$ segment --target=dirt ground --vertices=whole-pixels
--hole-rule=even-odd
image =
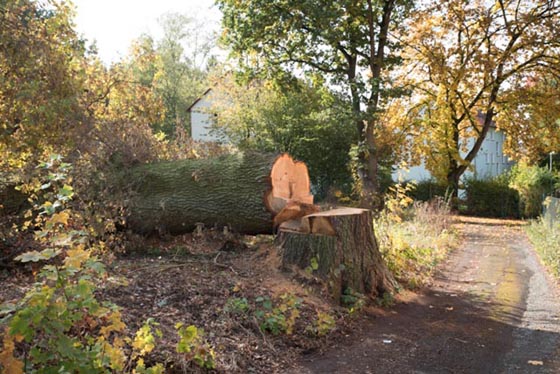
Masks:
[[[361,323],[360,328],[320,354],[307,355],[289,373],[560,373],[560,305],[557,285],[546,274],[532,250],[519,221],[461,218],[457,225],[463,236],[463,243],[440,268],[432,284],[417,294],[407,293],[401,295],[400,302],[391,309],[370,313]]]
[[[463,243],[439,268],[433,282],[420,291],[400,293],[394,307],[369,307],[362,314],[348,315],[348,309],[335,307],[312,278],[279,270],[279,259],[271,236],[229,240],[210,232],[198,237],[188,235],[164,241],[139,242],[140,250],[118,258],[109,267],[110,280],[98,293],[123,308],[123,317],[131,334],[148,318],[155,320],[163,334],[148,362],[165,362],[168,373],[198,372],[197,368],[175,352],[177,337],[174,326],[178,322],[195,325],[205,331],[205,339],[216,351],[217,372],[226,373],[560,373],[560,306],[557,287],[539,263],[528,242],[519,221],[504,221],[458,217],[457,228],[462,233]],[[303,300],[293,333],[276,335],[261,332],[255,312],[259,309],[258,296],[270,296],[276,304],[285,293]],[[17,300],[33,280],[29,271],[0,272],[0,302]],[[318,311],[330,313],[338,325],[328,336],[318,336],[313,330]],[[237,311],[228,311],[228,300],[247,300],[247,306]]]

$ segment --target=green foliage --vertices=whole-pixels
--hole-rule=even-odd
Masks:
[[[345,101],[328,91],[320,83],[296,81],[289,85],[282,85],[272,81],[253,81],[249,83],[236,82],[230,74],[220,78],[210,94],[214,103],[212,110],[217,113],[216,128],[226,134],[233,143],[242,150],[253,150],[277,152],[287,152],[297,159],[304,161],[308,167],[315,196],[320,198],[325,196],[331,187],[348,191],[353,181],[348,165],[350,160],[349,153],[351,145],[356,139],[352,118]]]
[[[30,219],[24,223],[24,228],[31,227],[34,231],[36,242],[42,245],[42,250],[23,253],[17,259],[23,262],[47,262],[38,273],[37,281],[17,305],[2,306],[4,317],[0,322],[4,327],[4,351],[0,357],[0,365],[13,373],[56,373],[63,372],[86,373],[110,371],[131,372],[135,363],[139,365],[141,358],[155,347],[149,322],[139,330],[134,340],[122,337],[126,327],[116,306],[99,300],[95,293],[97,284],[104,279],[105,271],[103,265],[94,254],[97,248],[90,240],[86,231],[81,229],[83,222],[79,214],[69,208],[74,195],[73,189],[69,184],[70,165],[63,162],[61,156],[55,155],[38,166],[44,173],[44,179],[34,184],[24,186],[33,201],[33,213],[27,215]],[[25,367],[19,358],[25,356]],[[127,360],[127,349],[131,352]],[[153,373],[158,372],[155,365]]]
[[[531,223],[526,227],[526,231],[531,242],[534,246],[544,264],[549,268],[556,277],[560,278],[560,226],[557,216],[555,219],[551,221],[540,218],[531,221]]]
[[[315,256],[311,257],[309,266],[306,267],[305,270],[308,274],[312,274],[315,271],[319,269],[319,256],[317,253],[317,256]]]
[[[491,179],[485,180],[470,179],[466,181],[466,213],[473,215],[491,217],[501,217],[517,218],[520,216],[519,205],[519,192],[512,188],[511,189],[508,175],[503,175]]]
[[[384,106],[393,98],[404,92],[391,84],[395,81],[388,78],[390,69],[400,63],[400,59],[389,53],[397,51],[400,45],[392,38],[403,19],[407,17],[412,1],[367,2],[341,1],[322,2],[285,0],[253,0],[240,2],[235,0],[218,0],[217,4],[224,14],[222,40],[230,46],[241,65],[262,76],[284,78],[295,70],[312,79],[321,77],[323,87],[336,87],[338,92],[346,93],[346,112],[353,114],[349,126],[353,127],[357,145],[361,145],[358,160],[359,177],[365,182],[362,189],[364,196],[372,192],[378,184],[377,163],[394,150],[394,144],[387,144],[386,139],[392,139],[401,127],[386,126],[380,115]],[[328,154],[322,147],[320,154]]]
[[[294,295],[292,294],[284,293],[280,298],[276,304],[267,296],[260,296],[256,298],[258,306],[255,312],[255,315],[259,321],[261,330],[271,332],[274,336],[283,333],[291,335],[295,326],[295,323],[300,314],[299,308],[301,307],[302,300]]]
[[[341,303],[349,309],[349,313],[352,314],[361,310],[366,304],[366,299],[365,295],[357,292],[350,288],[346,288],[341,296]]]
[[[208,63],[211,58],[211,50],[215,45],[215,36],[210,33],[204,33],[202,25],[204,21],[197,18],[177,13],[167,13],[160,17],[159,22],[164,32],[160,39],[155,39],[149,35],[142,35],[133,44],[130,58],[126,62],[127,67],[131,69],[135,81],[139,82],[141,86],[151,90],[162,103],[161,112],[162,116],[155,121],[149,122],[154,132],[164,135],[167,139],[171,139],[182,136],[190,127],[190,117],[187,111],[190,106],[208,87],[207,75]]]
[[[440,197],[443,198],[449,195],[448,188],[446,184],[441,183],[434,180],[423,180],[415,183],[415,187],[407,194],[415,200],[420,201],[429,201],[436,197]]]
[[[550,172],[547,168],[522,164],[518,164],[507,174],[488,180],[468,180],[466,184],[467,200],[467,210],[469,214],[493,217],[522,217],[529,218],[539,216],[542,211],[542,203],[546,195],[552,195],[557,187],[559,180],[558,175]]]
[[[177,352],[185,355],[187,362],[193,362],[200,367],[208,369],[215,369],[215,352],[204,339],[204,332],[193,325],[185,326],[181,323],[175,325],[180,338],[176,348]]]
[[[243,315],[247,313],[249,311],[250,307],[248,302],[246,298],[241,298],[235,297],[227,300],[224,309],[225,312],[230,313],[236,315]]]
[[[379,305],[382,307],[390,307],[394,305],[395,303],[395,298],[393,294],[389,292],[385,292],[380,299],[377,300],[378,305]]]
[[[542,211],[542,203],[546,195],[551,195],[555,190],[559,182],[559,178],[557,174],[551,173],[546,167],[530,166],[519,164],[512,169],[512,174],[510,187],[516,190],[519,195],[520,213],[523,217],[530,218],[539,216]]]

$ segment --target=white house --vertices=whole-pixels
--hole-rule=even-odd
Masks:
[[[506,138],[504,133],[498,130],[494,124],[492,124],[485,138],[479,151],[474,159],[470,168],[463,174],[462,178],[490,179],[499,175],[509,170],[514,164],[503,152],[504,143]],[[394,181],[404,180],[417,182],[431,179],[431,175],[422,162],[421,165],[411,167],[408,169],[399,169],[393,172],[392,176]],[[467,149],[471,150],[476,139],[470,138],[466,140]],[[465,157],[467,152],[461,151],[461,156]]]
[[[225,142],[225,136],[222,135],[217,131],[210,132],[216,115],[210,109],[213,104],[213,99],[211,93],[213,88],[209,88],[196,100],[191,105],[187,110],[190,114],[191,120],[191,138],[196,141],[213,142]]]

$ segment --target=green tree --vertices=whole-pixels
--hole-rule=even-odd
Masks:
[[[150,53],[153,47],[157,58],[152,63],[156,65],[151,68],[156,76],[154,81],[155,89],[165,106],[165,114],[162,122],[155,124],[155,130],[162,131],[169,137],[173,137],[176,127],[188,128],[189,120],[187,109],[194,101],[207,87],[207,68],[212,49],[215,45],[215,37],[210,33],[204,33],[202,21],[176,13],[168,13],[159,18],[164,33],[163,38],[154,42],[148,38],[144,37],[143,45],[146,52]]]
[[[252,149],[264,151],[285,152],[307,163],[316,196],[324,197],[330,188],[349,189],[352,183],[352,175],[349,167],[351,146],[356,140],[355,130],[352,126],[352,115],[346,101],[326,89],[322,82],[310,83],[295,81],[289,86],[272,81],[258,80],[242,83],[235,80],[231,73],[215,80],[210,95],[214,103],[211,110],[217,114],[216,123],[217,129],[224,132],[228,139],[241,149]]]
[[[350,106],[359,140],[359,172],[362,185],[362,203],[369,206],[379,190],[378,176],[380,153],[377,143],[383,135],[378,130],[378,115],[391,88],[388,73],[390,66],[397,60],[387,52],[394,51],[396,47],[389,37],[399,23],[406,15],[408,1],[389,0],[356,2],[347,0],[330,2],[314,1],[276,0],[272,1],[254,0],[240,2],[235,0],[221,0],[217,2],[223,13],[223,38],[244,65],[249,65],[253,68],[263,65],[265,72],[276,77],[287,71],[321,73],[330,87],[348,94]]]
[[[460,178],[477,155],[488,132],[494,121],[500,129],[508,131],[520,123],[505,120],[505,111],[499,112],[504,99],[514,99],[503,94],[511,87],[536,72],[557,69],[558,63],[557,52],[559,31],[558,14],[560,6],[555,2],[545,0],[531,1],[503,1],[489,2],[479,0],[475,1],[433,1],[416,10],[410,24],[410,31],[407,35],[408,52],[407,57],[412,84],[418,94],[414,102],[419,126],[417,133],[420,137],[417,144],[434,172],[438,167],[449,184],[453,186],[456,195]],[[527,130],[535,134],[535,128],[528,124]],[[471,144],[464,142],[468,138],[474,139]]]

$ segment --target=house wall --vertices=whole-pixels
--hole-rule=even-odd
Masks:
[[[503,154],[503,148],[505,140],[505,134],[496,130],[491,127],[476,157],[473,161],[474,171],[470,173],[477,179],[489,179],[500,175],[512,167],[513,163],[507,156]],[[469,139],[468,145],[470,150],[474,143],[474,139]]]
[[[505,134],[496,130],[495,128],[490,128],[486,137],[482,144],[481,148],[472,163],[472,168],[470,168],[463,174],[463,178],[474,177],[478,179],[489,179],[499,175],[510,169],[514,163],[503,154],[503,148],[505,140]],[[425,167],[424,162],[421,165],[412,167],[408,170],[402,169],[397,169],[392,175],[394,181],[404,180],[417,182],[427,180],[431,178],[431,174]],[[467,145],[466,149],[471,149],[475,141],[474,137],[467,140]],[[461,151],[461,156],[465,157],[467,152]]]
[[[224,141],[223,137],[216,133],[211,133],[210,131],[215,115],[208,109],[213,105],[212,98],[208,95],[203,95],[191,108],[191,138],[196,141],[217,142]]]

